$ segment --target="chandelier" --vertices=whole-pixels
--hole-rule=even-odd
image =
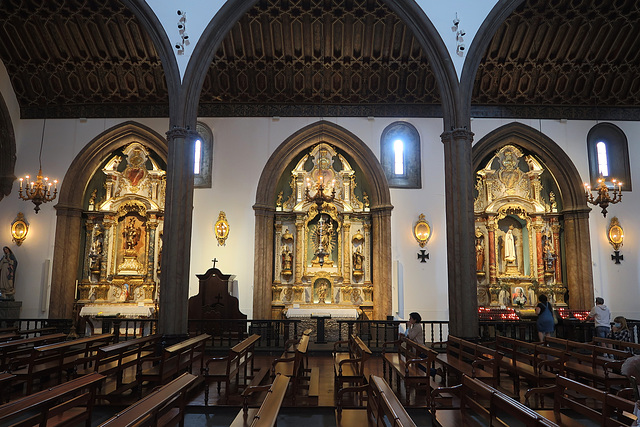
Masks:
[[[39,157],[39,170],[35,181],[31,180],[30,176],[28,175],[20,179],[19,197],[24,200],[31,200],[35,205],[34,209],[37,215],[40,209],[40,204],[55,200],[57,193],[57,180],[50,182],[48,177],[43,177],[42,172],[41,158],[46,124],[46,118],[44,118],[41,142]],[[53,193],[52,190],[52,184],[53,186]]]
[[[318,259],[320,266],[322,267],[324,263],[324,258],[329,255],[324,246],[323,240],[324,228],[325,222],[323,216],[322,214],[318,222],[318,246],[316,252],[315,250],[315,255]]]
[[[615,204],[621,201],[622,197],[622,182],[612,179],[613,187],[613,197],[611,197],[609,190],[605,182],[605,179],[601,174],[597,181],[599,183],[595,190],[599,193],[596,198],[593,197],[591,186],[586,183],[584,184],[585,188],[585,195],[588,203],[601,207],[603,216],[606,218],[607,212],[607,207],[611,204]]]
[[[310,184],[307,178],[307,184],[305,192],[305,200],[308,202],[314,202],[317,206],[319,211],[321,211],[322,206],[325,202],[330,204],[335,198],[336,193],[334,184],[332,191],[330,195],[326,195],[324,192],[325,190],[323,182],[323,177],[319,175],[318,183],[315,185],[316,189],[315,193],[313,197],[311,197],[310,192]]]

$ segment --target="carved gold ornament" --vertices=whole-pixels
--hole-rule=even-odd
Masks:
[[[624,234],[623,229],[621,226],[617,217],[613,217],[609,226],[608,234],[608,238],[610,243],[613,247],[616,252],[623,244]]]
[[[218,241],[218,245],[221,246],[225,245],[225,242],[229,234],[229,230],[230,228],[226,218],[226,214],[222,211],[220,211],[217,222],[215,224],[214,229],[215,235]]]
[[[19,212],[17,215],[16,219],[12,222],[11,229],[12,240],[16,243],[16,245],[20,246],[27,236],[29,227],[25,220],[23,213]]]
[[[413,230],[414,236],[419,243],[420,247],[424,247],[428,241],[431,235],[431,230],[430,226],[426,220],[424,214],[420,214],[418,220],[415,225]]]

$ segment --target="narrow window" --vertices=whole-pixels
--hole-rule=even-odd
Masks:
[[[601,174],[605,177],[609,176],[608,162],[607,157],[607,148],[604,142],[601,141],[596,144],[597,149],[598,171]]]
[[[404,145],[402,140],[399,139],[394,141],[394,159],[395,157],[394,166],[394,173],[397,175],[404,175]]]
[[[195,140],[195,148],[194,169],[194,174],[197,175],[200,173],[201,153],[201,148],[202,144],[200,139]]]

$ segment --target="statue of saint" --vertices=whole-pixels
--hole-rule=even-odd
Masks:
[[[504,244],[504,257],[505,261],[510,262],[515,262],[516,258],[516,250],[514,238],[513,233],[513,226],[510,226],[509,229],[505,235]]]
[[[476,270],[477,272],[484,271],[484,247],[482,235],[479,235],[481,236],[476,238]]]
[[[550,271],[554,269],[554,262],[556,255],[550,238],[546,238],[543,250],[543,257],[546,265],[546,269]]]
[[[134,250],[139,241],[141,232],[140,227],[136,227],[135,218],[130,218],[128,223],[125,227],[123,232],[124,244],[124,248],[127,250]]]
[[[293,256],[288,246],[285,245],[283,248],[282,257],[282,270],[285,271],[291,271],[292,269]]]
[[[13,300],[15,292],[14,283],[15,273],[18,263],[15,256],[9,247],[5,246],[3,249],[3,255],[0,261],[0,298]]]
[[[318,289],[317,292],[319,303],[325,303],[326,301],[327,294],[328,290],[328,288],[326,284],[322,284]]]
[[[365,255],[362,252],[362,245],[359,245],[353,255],[353,267],[354,271],[362,271],[363,269]]]
[[[95,210],[95,206],[97,195],[97,189],[94,189],[90,197],[89,202],[89,211],[91,211]]]

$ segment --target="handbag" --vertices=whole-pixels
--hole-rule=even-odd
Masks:
[[[551,307],[550,306],[548,302],[547,304],[547,309],[551,311],[553,318],[554,325],[557,325],[559,321],[558,319],[558,315],[556,311],[556,310]]]

